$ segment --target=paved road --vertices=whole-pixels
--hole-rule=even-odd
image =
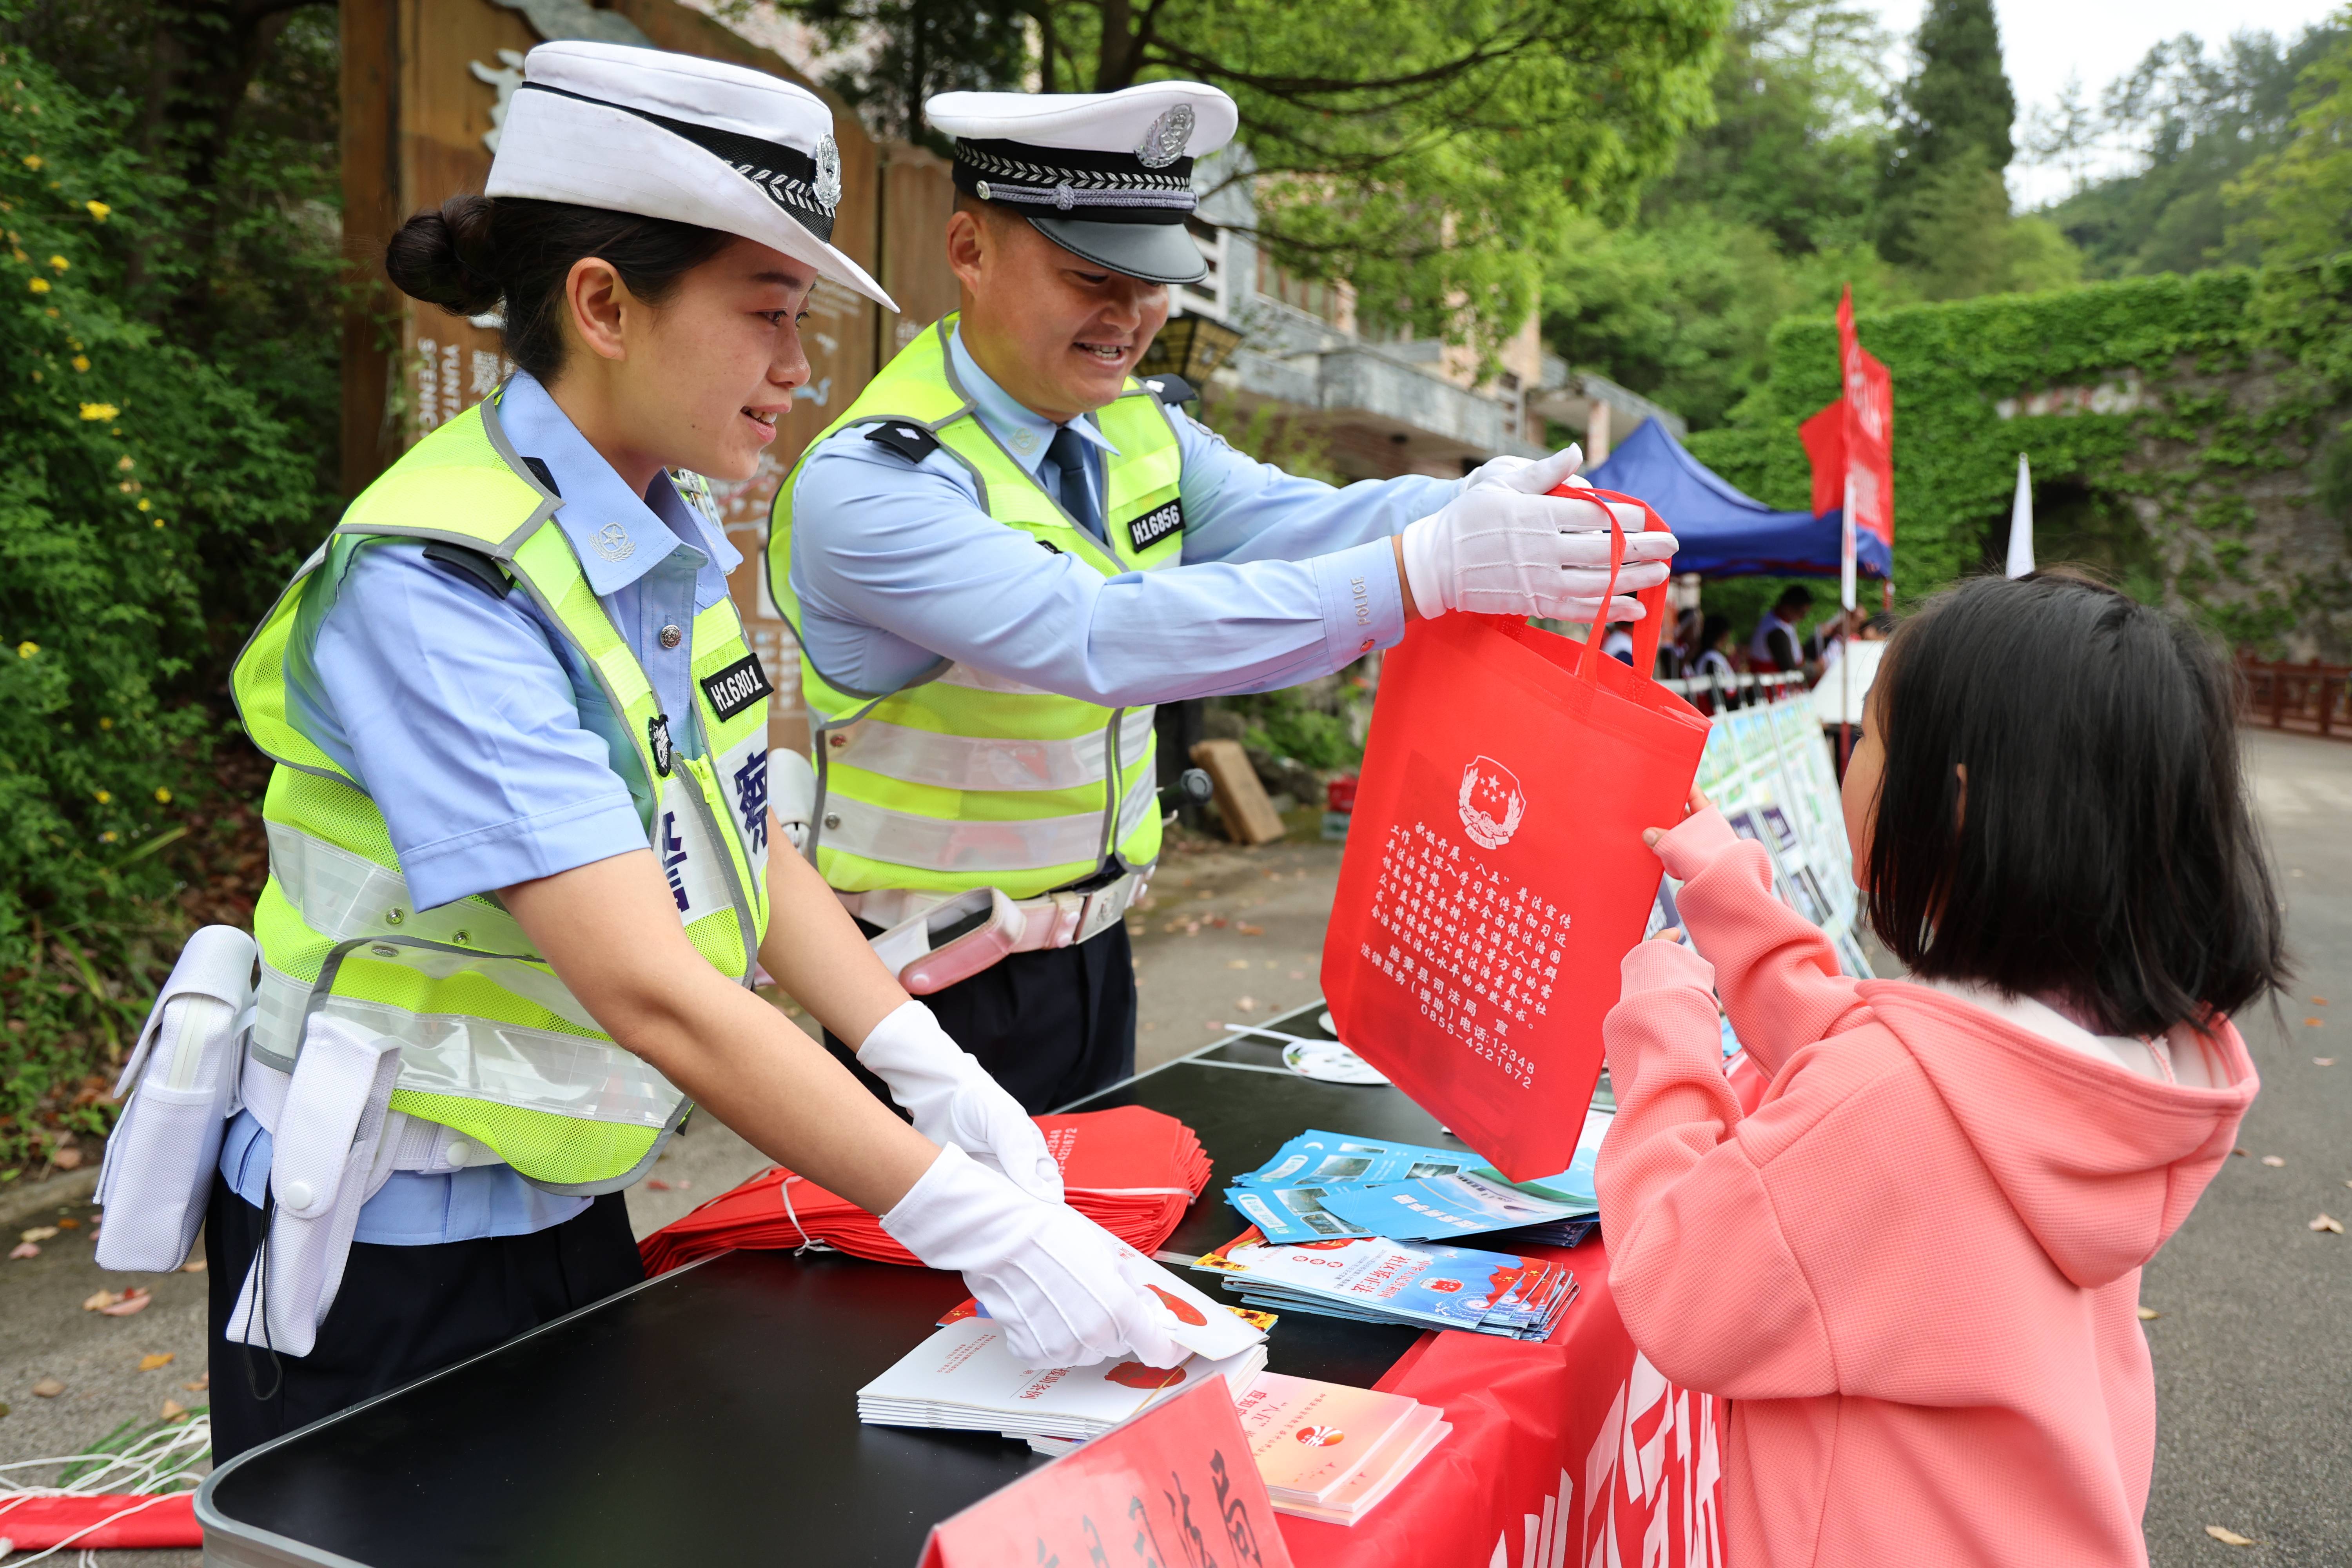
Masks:
[[[2260,812],[2281,872],[2298,977],[2277,1014],[2239,1020],[2264,1084],[2241,1133],[2244,1157],[2231,1159],[2174,1241],[2146,1270],[2142,1300],[2164,1315],[2147,1325],[2158,1386],[2158,1456],[2147,1526],[2154,1568],[2240,1564],[2253,1568],[2342,1568],[2352,1562],[2352,1237],[2306,1228],[2323,1212],[2352,1226],[2352,744],[2252,730],[2246,737]],[[2234,1549],[2208,1537],[2205,1526],[2221,1525],[2257,1543]]]
[[[2164,1315],[2147,1325],[2159,1382],[2159,1453],[2147,1527],[2154,1568],[2345,1568],[2352,1563],[2352,1238],[2306,1228],[2322,1211],[2352,1224],[2352,745],[2252,731],[2247,737],[2260,808],[2280,865],[2300,976],[2280,1016],[2242,1021],[2266,1084],[2243,1133],[2248,1156],[2232,1160],[2174,1243],[2148,1269],[2144,1298]],[[1210,845],[1169,858],[1149,907],[1131,915],[1140,989],[1139,1063],[1147,1068],[1223,1037],[1223,1024],[1258,1021],[1316,994],[1321,938],[1339,862],[1337,846],[1290,841],[1247,851]],[[0,1424],[0,1460],[68,1451],[132,1415],[151,1417],[204,1371],[202,1276],[152,1279],[157,1304],[132,1319],[104,1319],[78,1306],[91,1290],[124,1283],[94,1268],[85,1229],[64,1232],[33,1262],[0,1263],[0,1399],[15,1408]],[[647,1183],[630,1193],[632,1218],[643,1235],[761,1168],[759,1155],[718,1124],[699,1120]],[[194,1553],[114,1553],[109,1568],[196,1568]],[[54,1374],[69,1391],[48,1401],[29,1395],[33,1382]],[[2219,1523],[2257,1542],[2231,1549],[2204,1533]],[[139,1373],[141,1354],[174,1351],[168,1368]]]

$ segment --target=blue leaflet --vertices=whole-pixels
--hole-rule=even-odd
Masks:
[[[1320,1200],[1333,1183],[1392,1182],[1465,1172],[1479,1165],[1478,1156],[1468,1152],[1311,1130],[1289,1141],[1259,1170],[1241,1175],[1225,1192],[1226,1199],[1271,1242],[1287,1244],[1350,1237],[1370,1234],[1329,1212]]]

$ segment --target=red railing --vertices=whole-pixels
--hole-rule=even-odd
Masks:
[[[2352,666],[2321,664],[2315,660],[2305,664],[2262,661],[2242,655],[2238,662],[2242,677],[2242,721],[2352,741]]]

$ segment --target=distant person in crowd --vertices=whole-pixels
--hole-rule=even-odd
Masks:
[[[1700,640],[1705,616],[1696,605],[1684,608],[1679,612],[1672,637],[1661,642],[1658,674],[1662,679],[1683,678],[1692,673],[1704,646]]]
[[[2042,574],[1964,583],[1907,621],[1892,641],[1841,797],[1869,918],[1912,980],[1844,978],[1823,935],[1773,895],[1769,858],[1694,791],[1685,821],[1644,834],[1675,879],[1694,952],[1673,930],[1631,952],[1604,1034],[1617,1110],[1596,1168],[1613,1297],[1634,1342],[1669,1382],[1731,1401],[1724,1450],[1724,1559],[1738,1564],[2142,1566],[2157,1418],[2149,1349],[2136,1314],[2141,1268],[2177,1228],[2229,1152],[2259,1081],[2231,1017],[2285,982],[2281,909],[2250,812],[2225,655],[2184,621],[2088,580]],[[1717,995],[1766,1085],[1742,1096],[1722,1069]]]
[[[1706,614],[1697,635],[1697,651],[1690,672],[1695,679],[1711,683],[1705,692],[1706,711],[1740,706],[1739,674],[1731,654],[1732,628],[1727,617],[1719,614]]]
[[[1633,663],[1633,644],[1631,633],[1621,623],[1610,626],[1602,644],[1602,653],[1629,666]]]
[[[1803,671],[1807,666],[1798,624],[1813,603],[1811,591],[1800,584],[1787,587],[1759,623],[1748,647],[1750,668],[1759,673],[1791,673]]]

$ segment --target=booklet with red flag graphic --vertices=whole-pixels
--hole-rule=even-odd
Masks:
[[[1255,1227],[1196,1261],[1193,1268],[1221,1275],[1224,1289],[1252,1306],[1376,1321],[1462,1330],[1529,1340],[1547,1340],[1576,1297],[1578,1287],[1573,1272],[1549,1260],[1450,1246],[1413,1245],[1365,1237],[1280,1247],[1269,1245]]]

